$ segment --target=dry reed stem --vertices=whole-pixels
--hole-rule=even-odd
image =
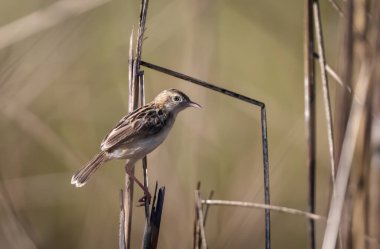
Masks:
[[[133,182],[130,178],[126,172],[125,175],[125,180],[124,203],[124,211],[125,215],[124,228],[124,237],[126,249],[130,249],[131,239],[131,235],[133,203],[133,198],[134,186]],[[134,79],[134,66],[135,62],[133,59],[133,30],[132,30],[130,38],[129,58],[128,59],[129,64],[128,68],[129,72],[129,100],[128,111],[131,112],[138,107],[138,98],[134,91],[138,90],[138,86],[136,86]],[[130,173],[134,174],[134,166]]]
[[[345,15],[343,19],[343,43],[341,63],[341,74],[342,80],[347,87],[352,87],[355,60],[354,51],[355,36],[354,33],[354,7],[353,0],[348,0],[345,6]],[[344,142],[345,136],[353,98],[355,98],[356,92],[352,90],[352,95],[345,91],[336,91],[336,107],[339,111],[335,113],[335,120],[336,132],[335,143],[336,147],[335,156],[336,165],[338,166],[341,155],[343,142]],[[352,216],[350,215],[352,208],[352,203],[350,198],[346,198],[344,206],[346,215],[339,229],[339,243],[341,248],[346,247],[351,243],[351,239]]]
[[[204,213],[204,223],[203,223],[205,227],[207,218],[208,217],[209,205],[206,205]],[[214,194],[214,192],[215,191],[211,190],[209,196],[208,195],[208,200],[211,200]]]
[[[147,14],[148,0],[142,0],[141,2],[140,13],[139,26],[137,34],[137,38],[136,51],[135,57],[133,57],[133,31],[130,38],[129,63],[129,112],[133,111],[138,107],[139,101],[138,101],[140,92],[139,89],[139,82],[140,64],[142,52],[143,39],[144,35],[146,19]],[[125,184],[126,191],[126,195],[124,199],[124,204],[126,216],[124,229],[126,242],[126,248],[130,249],[131,239],[132,213],[133,192],[134,190],[133,186],[133,182],[126,173],[126,186]],[[134,175],[134,166],[131,172]]]
[[[331,107],[330,94],[327,74],[326,69],[326,59],[324,45],[324,40],[320,13],[319,0],[314,0],[313,4],[313,8],[314,22],[317,40],[317,45],[318,49],[320,66],[322,85],[323,94],[326,120],[328,137],[329,148],[331,168],[331,176],[333,185],[335,181],[335,163],[334,140],[333,123]]]
[[[380,239],[380,223],[378,222],[380,219],[380,158],[380,75],[377,75],[375,79],[375,84],[373,92],[374,96],[372,106],[374,117],[372,118],[371,133],[372,133],[371,140],[371,151],[372,153],[370,161],[370,172],[368,181],[369,185],[369,190],[368,197],[369,201],[368,208],[368,216],[372,218],[368,220],[368,234],[376,238],[366,239],[373,244],[375,239],[379,249],[380,247],[380,243],[378,242]],[[377,65],[380,65],[380,57],[377,60]]]
[[[237,201],[215,200],[202,200],[201,203],[206,205],[209,206],[213,205],[214,206],[233,206],[249,208],[261,209],[275,211],[290,214],[303,216],[306,218],[316,220],[326,220],[326,218],[322,216],[315,214],[296,209],[292,208],[285,207],[273,205],[269,205],[258,203],[247,202]]]
[[[140,71],[139,76],[139,87],[140,93],[139,91],[140,106],[144,106],[145,104],[145,97],[144,72],[142,71]],[[143,179],[143,183],[145,188],[148,189],[149,182],[148,179],[148,175],[147,166],[148,168],[147,162],[147,158],[146,156],[142,159]],[[148,198],[146,198],[144,203],[145,209],[146,225],[149,226],[149,202]]]
[[[195,201],[195,206],[194,204],[195,210],[194,222],[193,231],[193,249],[199,249],[199,245],[200,229],[198,219],[199,221],[198,208],[196,200],[197,198],[196,196]],[[199,182],[198,181],[196,191],[200,192],[200,189],[201,183]]]
[[[371,148],[370,150],[372,116],[371,115],[371,101],[373,97],[373,91],[371,88],[365,105],[365,112],[363,120],[363,126],[362,130],[363,134],[361,141],[358,141],[358,147],[362,148],[360,162],[361,167],[354,171],[355,175],[350,175],[350,181],[353,186],[350,191],[356,194],[352,198],[353,202],[352,219],[352,226],[351,228],[353,248],[365,248],[366,242],[365,237],[368,232],[368,223],[370,217],[368,215],[368,196],[369,186],[370,160]]]
[[[126,243],[124,233],[125,235],[124,228],[125,221],[124,202],[124,193],[122,189],[120,189],[119,196],[119,206],[120,210],[119,223],[119,249],[125,249],[126,247]]]
[[[197,190],[195,192],[195,199],[197,211],[198,218],[197,222],[197,226],[199,227],[200,236],[202,249],[207,249],[207,245],[205,232],[204,223],[204,218],[202,209],[202,205],[201,201],[200,192],[201,191]]]
[[[334,189],[334,195],[330,204],[328,218],[323,241],[322,249],[334,249],[336,244],[343,208],[344,201],[351,169],[354,152],[355,147],[359,132],[359,126],[364,114],[364,103],[368,93],[372,68],[368,61],[365,61],[362,66],[358,78],[358,82],[355,91],[357,97],[364,102],[353,101],[352,104],[345,136],[342,147]]]
[[[145,26],[146,22],[147,12],[149,0],[142,0],[141,5],[140,16],[139,23],[139,27],[137,35],[136,57],[137,64],[136,65],[139,70],[140,68],[140,64],[142,53],[142,47],[144,39]]]
[[[314,0],[305,0],[304,27],[304,71],[305,77],[304,76],[305,99],[305,113],[304,111],[306,130],[307,152],[308,180],[308,208],[310,213],[315,213],[316,173],[316,109],[315,76],[314,49],[314,37],[313,14],[313,4]],[[309,219],[309,249],[315,249],[315,223],[313,219]]]

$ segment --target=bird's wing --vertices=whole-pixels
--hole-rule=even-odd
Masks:
[[[103,140],[100,147],[102,151],[107,151],[116,147],[121,144],[126,145],[135,141],[158,133],[166,126],[167,120],[168,115],[158,108],[155,108],[151,106],[144,106],[134,111],[121,119],[117,125],[114,128]]]

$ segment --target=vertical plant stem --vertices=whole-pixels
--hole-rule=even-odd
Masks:
[[[135,71],[138,72],[140,71],[141,58],[142,54],[142,47],[144,39],[145,26],[146,22],[148,6],[149,0],[142,0],[141,5],[140,14],[139,27],[137,35],[136,55],[136,62],[135,66],[137,70]],[[137,77],[137,74],[134,76]]]
[[[374,93],[374,97],[372,105],[374,116],[372,121],[371,134],[372,132],[371,141],[372,153],[370,161],[369,187],[368,200],[369,198],[368,214],[366,214],[370,217],[369,222],[369,235],[375,238],[380,242],[380,223],[378,222],[380,219],[380,160],[380,75],[377,75],[377,79],[375,79]],[[380,63],[380,57],[377,62]]]
[[[265,203],[266,205],[270,205],[270,192],[269,171],[268,146],[267,133],[267,127],[266,110],[265,105],[261,105],[261,114],[262,136],[263,157],[264,169],[264,193]],[[271,247],[271,237],[270,216],[270,210],[266,209],[265,212],[265,239],[266,249],[270,249]]]
[[[207,249],[207,245],[205,232],[204,225],[204,218],[202,210],[202,206],[201,201],[200,192],[201,191],[197,190],[195,192],[195,199],[197,211],[198,219],[197,224],[199,227],[201,243],[201,248],[203,249]]]
[[[346,87],[351,89],[352,83],[354,53],[353,52],[354,37],[353,30],[353,10],[354,12],[353,0],[348,0],[347,4],[347,10],[346,12],[347,18],[344,19],[345,23],[344,32],[344,41],[342,61],[343,68],[342,69],[342,80]],[[335,138],[336,146],[336,151],[335,155],[336,165],[338,165],[338,161],[340,157],[341,148],[343,143],[346,128],[348,119],[350,104],[351,106],[351,94],[345,91],[337,91],[337,97],[336,106],[340,111],[336,113],[335,123],[336,125],[336,140]]]
[[[334,145],[333,122],[331,108],[330,94],[327,74],[326,67],[326,61],[324,45],[324,40],[323,36],[321,18],[320,13],[319,0],[314,0],[313,3],[314,19],[314,23],[316,32],[317,40],[317,44],[319,56],[320,69],[321,73],[322,86],[324,101],[325,112],[327,127],[328,138],[330,158],[331,168],[331,174],[332,182],[334,185],[335,179],[335,158]]]
[[[305,75],[304,79],[305,91],[305,113],[306,133],[307,147],[308,181],[309,186],[308,195],[308,209],[310,213],[315,213],[315,205],[316,159],[316,148],[315,125],[316,121],[315,108],[315,75],[314,52],[314,39],[313,16],[313,0],[305,0],[305,7],[304,36],[305,34],[304,43],[304,69]],[[309,249],[315,249],[315,222],[311,218],[309,221]]]
[[[126,172],[125,179],[124,204],[124,212],[125,216],[124,225],[124,237],[126,248],[130,249],[131,239],[132,215],[133,205],[132,207],[133,200],[133,196],[134,188],[133,179],[132,181]],[[129,102],[128,111],[131,112],[138,107],[138,95],[135,93],[138,89],[138,85],[134,84],[136,83],[134,75],[135,74],[134,67],[135,62],[133,59],[133,29],[130,37],[129,60],[128,58],[129,66],[128,68],[129,72]],[[134,169],[132,169],[132,174],[134,174]]]
[[[352,89],[352,82],[353,76],[355,55],[354,54],[354,45],[355,41],[354,30],[354,5],[353,0],[347,0],[345,7],[344,30],[344,37],[341,62],[342,66],[341,72],[343,84]],[[342,147],[345,137],[349,114],[350,114],[350,107],[353,99],[358,100],[356,93],[353,90],[351,94],[346,91],[336,91],[336,103],[335,105],[337,110],[335,120],[335,161],[338,168],[340,162]],[[345,217],[340,225],[339,234],[339,240],[341,247],[345,248],[350,246],[352,242],[351,230],[352,224],[352,218],[351,213],[353,208],[351,196],[345,199]]]
[[[354,101],[352,104],[350,116],[347,127],[346,134],[343,144],[341,156],[339,162],[335,186],[334,187],[334,192],[335,194],[332,199],[329,210],[328,218],[323,241],[322,249],[334,249],[335,247],[342,215],[344,201],[351,169],[355,146],[358,136],[360,123],[363,117],[364,111],[364,104],[370,83],[371,67],[368,63],[368,61],[365,61],[358,76],[358,81],[356,89],[357,97],[362,101],[358,102]]]
[[[200,232],[199,221],[198,209],[197,207],[196,198],[195,201],[195,206],[194,204],[195,210],[194,222],[193,233],[193,249],[199,249]],[[199,182],[198,181],[196,191],[198,191],[199,193],[200,189],[201,183]]]
[[[361,163],[360,161],[361,167],[354,171],[352,171],[356,173],[350,175],[350,180],[354,186],[352,192],[356,192],[353,198],[352,227],[352,242],[353,248],[366,248],[367,241],[366,240],[366,236],[368,233],[368,222],[370,217],[368,215],[368,200],[369,186],[368,182],[370,169],[370,158],[371,150],[370,146],[371,136],[371,126],[372,122],[371,107],[371,102],[373,95],[373,91],[369,90],[368,98],[365,104],[363,118],[363,139],[360,141],[358,141],[358,148],[362,147]]]
[[[142,51],[142,47],[144,35],[147,12],[148,4],[149,0],[142,0],[141,4],[140,13],[139,27],[137,35],[136,53],[136,57],[133,59],[133,31],[130,39],[129,62],[129,113],[138,107],[139,85],[139,78],[140,66]],[[125,212],[126,216],[124,229],[125,233],[126,245],[127,249],[130,249],[131,236],[132,214],[133,190],[133,182],[126,173],[125,193],[124,204]],[[134,166],[130,173],[134,174]]]
[[[208,217],[209,205],[205,205],[204,218],[204,224],[203,224],[205,227],[207,218]],[[211,200],[213,198],[214,192],[215,191],[211,190],[209,195],[208,200]]]
[[[139,92],[140,106],[146,105],[145,104],[145,96],[144,77],[144,71],[140,71],[139,74],[139,86],[140,94]],[[147,157],[145,156],[142,160],[143,176],[143,180],[144,186],[147,190],[148,188],[148,183],[149,183],[148,179],[147,162]],[[146,225],[149,225],[149,200],[147,197],[144,204],[145,208]]]
[[[125,221],[124,198],[124,193],[122,189],[120,190],[119,201],[120,212],[119,223],[119,249],[126,249],[125,233],[124,228]]]

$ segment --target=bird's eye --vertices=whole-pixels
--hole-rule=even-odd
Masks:
[[[174,96],[173,99],[175,102],[180,102],[182,100],[180,96]]]

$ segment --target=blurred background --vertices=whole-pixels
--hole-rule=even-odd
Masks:
[[[97,153],[102,139],[128,110],[128,56],[129,38],[132,27],[137,25],[140,4],[138,0],[109,0],[61,1],[44,0],[12,1],[0,0],[0,229],[0,248],[116,248],[118,244],[119,191],[124,185],[123,161],[111,161],[96,173],[85,187],[78,189],[69,184],[72,174]],[[304,120],[303,43],[303,1],[247,0],[192,0],[150,0],[146,36],[143,49],[143,60],[199,78],[264,102],[267,107],[271,194],[272,204],[307,210],[307,176]],[[145,68],[146,98],[148,102],[163,89],[176,88],[183,91],[204,108],[200,110],[192,109],[181,114],[166,142],[148,156],[149,182],[152,187],[156,181],[167,187],[158,248],[191,248],[194,213],[194,192],[197,181],[201,181],[203,198],[213,189],[215,199],[237,200],[263,203],[263,171],[260,120],[260,110],[254,106]],[[210,207],[206,230],[209,248],[264,248],[264,211],[224,207]],[[307,244],[307,220],[302,217],[272,212],[272,248],[305,248]],[[321,89],[318,83],[317,213],[325,215],[328,208],[330,173]],[[339,16],[327,1],[322,1],[322,14],[328,62],[334,68],[338,68],[337,61],[341,37]],[[132,248],[140,248],[144,224],[144,208],[134,208]],[[317,248],[323,237],[324,224],[320,221],[317,225]],[[331,80],[332,102],[340,86]],[[142,179],[141,163],[136,168],[137,177]],[[135,203],[143,193],[138,189],[135,193]],[[33,22],[42,17],[47,18],[38,24]]]

